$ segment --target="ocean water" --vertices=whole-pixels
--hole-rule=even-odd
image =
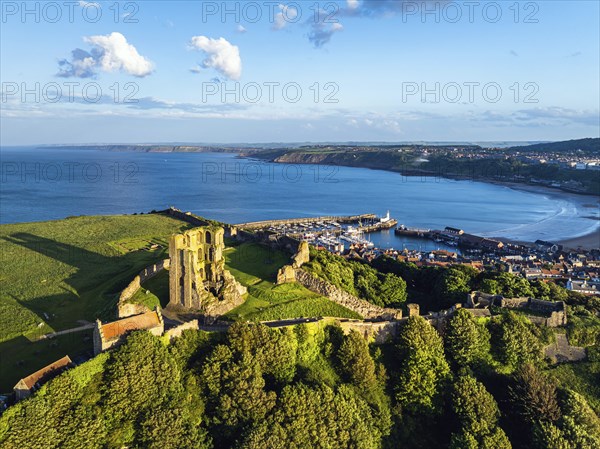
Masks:
[[[357,168],[266,163],[221,153],[117,153],[86,150],[25,149],[3,148],[0,152],[2,172],[0,178],[0,223],[52,220],[74,215],[125,214],[162,209],[172,206],[207,217],[232,223],[278,218],[369,213],[385,214],[387,210],[402,224],[413,227],[441,229],[446,226],[459,227],[470,233],[532,241],[537,239],[558,240],[586,234],[599,229],[598,199],[559,193],[535,193],[479,182],[402,176],[395,173]],[[432,249],[438,244],[421,240],[398,238],[391,232],[381,232],[370,237],[378,246],[400,248],[405,246]]]

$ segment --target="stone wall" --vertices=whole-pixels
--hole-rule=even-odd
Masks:
[[[319,278],[302,269],[295,269],[295,275],[297,282],[309,290],[326,297],[335,302],[359,314],[367,319],[389,320],[400,319],[402,316],[402,311],[397,309],[385,308],[381,308],[366,301],[358,298]]]
[[[210,225],[210,223],[194,215],[190,212],[184,212],[178,209],[174,208],[170,208],[167,210],[167,214],[175,218],[180,220],[191,224],[195,226],[205,226]]]
[[[146,306],[142,304],[124,303],[119,303],[117,310],[117,318],[124,318],[129,316],[142,314],[148,312],[150,309]]]
[[[199,324],[197,319],[192,320],[179,325],[166,331],[164,335],[168,336],[171,343],[175,338],[180,337],[183,332],[188,329],[192,329],[197,330],[199,329]]]
[[[550,327],[566,326],[567,322],[567,317],[566,306],[564,302],[557,302],[525,297],[509,298],[505,298],[500,295],[492,295],[480,292],[472,292],[467,295],[467,307],[471,307],[475,310],[487,308],[492,304],[499,307],[511,309],[517,309],[525,314],[528,319],[533,323]]]
[[[143,283],[155,276],[162,271],[169,268],[170,259],[165,259],[145,268],[136,276],[120,294],[117,306],[117,317],[121,318],[150,311],[147,307],[141,305],[131,304],[127,303],[141,287]]]
[[[557,302],[541,300],[533,298],[502,298],[499,302],[500,306],[505,308],[518,309],[524,312],[529,320],[533,323],[550,327],[559,327],[567,324],[567,320],[566,307],[564,302]],[[527,314],[528,310],[538,314],[544,314],[548,316],[543,316]]]
[[[374,340],[375,343],[380,344],[387,343],[394,340],[397,336],[401,325],[406,319],[399,321],[392,321],[370,322],[355,320],[340,320],[338,323],[346,335],[353,330],[359,333],[367,340]]]
[[[527,308],[529,302],[529,298],[525,297],[509,298],[500,297],[496,302],[496,306],[497,305],[504,308],[519,309]]]

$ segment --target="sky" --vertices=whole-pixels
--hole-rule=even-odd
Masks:
[[[1,0],[0,76],[1,80],[0,145],[20,145],[98,143],[226,143],[388,141],[546,141],[600,136],[600,1],[482,2],[366,0],[278,2],[262,1],[170,1],[104,2],[66,1],[26,2]]]

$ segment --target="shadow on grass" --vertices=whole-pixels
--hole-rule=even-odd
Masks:
[[[244,274],[248,276],[275,283],[278,270],[285,265],[290,263],[290,256],[284,252],[256,243],[245,243],[238,246],[228,249],[225,255],[227,268]],[[245,282],[242,275],[240,281]]]
[[[16,332],[10,332],[10,322],[6,322],[6,340],[0,343],[0,391],[10,390],[19,379],[66,355],[72,356],[92,347],[91,339],[86,339],[83,332],[65,335],[49,340],[36,340],[44,334],[79,326],[78,320],[94,321],[97,317],[105,321],[115,320],[115,307],[119,293],[141,269],[164,258],[164,251],[138,251],[116,256],[107,256],[82,248],[32,234],[19,232],[3,238],[8,242],[25,248],[31,252],[24,255],[25,259],[13,264],[11,269],[22,270],[24,279],[31,279],[29,288],[24,284],[22,291],[2,294],[8,301],[10,297],[21,307],[37,316],[36,323],[45,323],[45,325],[18,331],[25,336],[11,338]],[[63,292],[56,294],[42,294],[49,288],[42,284],[36,272],[53,273],[52,263],[61,263],[76,269],[69,269],[64,278],[57,277],[50,281],[59,284],[52,287]],[[15,310],[14,322],[19,320],[19,313]]]
[[[78,356],[93,351],[92,330],[75,333],[64,335],[50,339],[36,340],[39,335],[31,334],[27,337],[21,336],[0,343],[0,394],[10,392],[19,379],[27,376],[66,355],[74,359]]]

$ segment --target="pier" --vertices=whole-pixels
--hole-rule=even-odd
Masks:
[[[378,217],[374,214],[361,214],[363,215],[345,216],[333,216],[311,217],[296,218],[267,220],[237,224],[234,226],[247,230],[268,228],[272,226],[291,225],[311,224],[317,222],[326,222],[349,223],[358,222],[364,220],[374,220]]]
[[[410,228],[402,226],[395,229],[395,235],[408,236],[424,237],[429,238],[431,235],[432,230],[428,229]]]
[[[393,228],[398,224],[397,220],[393,219],[389,219],[388,221],[382,222],[378,222],[374,224],[363,226],[359,226],[358,229],[361,232],[367,233],[374,232]]]

